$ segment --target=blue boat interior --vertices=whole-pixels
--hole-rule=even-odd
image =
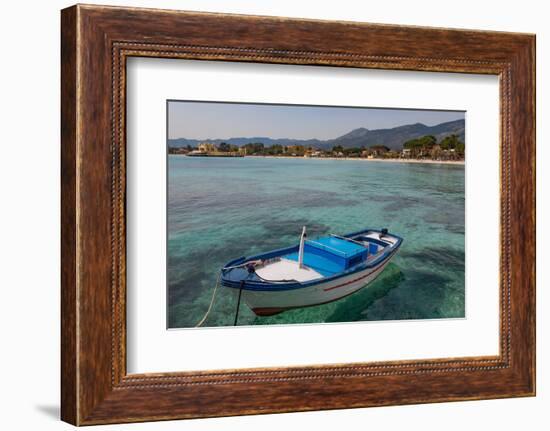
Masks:
[[[365,230],[341,236],[333,235],[305,240],[303,261],[304,266],[317,272],[322,278],[314,278],[309,281],[297,281],[296,275],[288,268],[284,266],[283,260],[298,262],[299,258],[299,246],[297,245],[264,253],[249,257],[244,256],[229,262],[222,270],[221,278],[223,286],[253,290],[281,290],[299,288],[306,284],[356,271],[366,264],[375,265],[378,259],[385,259],[389,254],[400,246],[402,239],[394,235],[388,235],[382,238],[387,232],[372,230]],[[270,273],[268,278],[262,278],[262,274],[266,276],[265,269],[269,267],[275,273]]]
[[[306,241],[304,247],[304,256],[303,261],[306,266],[313,269],[325,277],[328,277],[346,270],[366,260],[369,252],[374,253],[378,250],[377,244],[370,244],[369,249],[359,244],[341,238],[329,236]],[[297,251],[284,256],[286,259],[298,261],[298,253]]]

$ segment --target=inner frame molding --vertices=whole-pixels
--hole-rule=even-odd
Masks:
[[[534,395],[535,367],[535,311],[534,66],[534,35],[329,22],[78,5],[62,11],[62,419],[74,424],[89,424],[309,410]],[[360,68],[493,74],[500,78],[500,352],[499,356],[380,362],[195,372],[126,374],[126,60],[130,57],[141,57],[336,66]],[[253,390],[262,390],[266,395],[263,400],[253,400],[245,395]],[[259,25],[271,32],[258,34],[253,27]],[[207,35],[200,29],[206,27],[220,29]],[[305,390],[311,395],[305,400],[301,395]],[[340,35],[334,41],[329,34]]]
[[[510,299],[509,292],[510,285],[503,278],[500,283],[500,313],[501,318],[499,340],[500,351],[498,356],[459,358],[450,361],[445,359],[354,363],[321,367],[317,366],[305,366],[293,367],[290,375],[282,376],[283,380],[297,380],[304,374],[308,379],[321,378],[337,373],[338,377],[344,378],[357,375],[348,372],[361,372],[361,376],[421,373],[426,371],[426,367],[437,367],[439,371],[462,369],[486,369],[507,367],[509,359],[509,327],[504,323],[510,321],[507,317]],[[120,152],[125,152],[126,140],[122,135],[126,121],[126,113],[120,106],[126,107],[126,89],[120,86],[126,82],[126,60],[132,57],[142,57],[182,59],[196,59],[198,54],[225,60],[227,53],[241,62],[243,53],[246,59],[258,58],[266,63],[271,58],[278,60],[279,57],[268,57],[266,53],[260,50],[256,53],[253,49],[238,48],[233,50],[221,47],[195,47],[148,44],[113,42],[113,64],[119,65],[113,71],[113,81],[117,90],[117,97],[112,107],[114,113],[113,136],[119,136],[119,141],[113,141],[113,148],[119,152],[119,166],[113,172],[113,177],[119,176],[118,182],[125,181],[126,168],[121,162],[127,158]],[[225,372],[218,371],[205,373],[195,372],[185,372],[156,377],[154,384],[167,383],[173,386],[192,384],[199,377],[208,376],[210,384],[222,384],[229,379],[239,378],[253,378],[257,381],[271,381],[275,378],[288,373],[289,368],[282,369],[270,367],[246,372],[235,371]],[[504,218],[506,209],[509,205],[510,193],[509,183],[501,181],[503,192],[500,200],[501,238],[510,234],[510,227]],[[501,165],[501,178],[508,178],[510,153],[502,138],[500,143]],[[141,386],[148,384],[147,374],[127,374],[125,367],[122,384],[134,385],[139,382]],[[509,64],[496,64],[502,68],[499,73],[500,93],[505,104],[509,103],[509,93],[505,92],[506,79],[503,75],[507,72]],[[324,53],[303,53],[290,53],[295,64],[302,64],[298,59],[307,62]],[[118,329],[125,321],[126,312],[115,315],[117,310],[114,306],[113,315]],[[386,63],[386,59],[382,56],[370,61],[366,67],[380,69],[379,62]],[[501,123],[501,136],[505,136],[510,119]],[[120,202],[112,208],[119,208],[125,201],[125,195],[116,197]],[[364,62],[364,58],[345,60],[356,67],[357,61]],[[502,270],[503,266],[510,262],[500,262],[501,274],[508,272]],[[125,357],[120,357],[121,367],[126,365]],[[127,286],[113,286],[114,292]],[[508,255],[509,251],[503,251],[500,257]],[[123,254],[116,257],[121,260],[126,258]],[[113,198],[119,188],[114,187]],[[430,59],[422,59],[429,65]],[[345,54],[340,54],[337,58],[342,58]],[[116,166],[115,155],[112,160]],[[125,279],[125,273],[119,277]],[[277,55],[285,55],[283,51]]]

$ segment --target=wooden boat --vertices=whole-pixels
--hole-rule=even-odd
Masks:
[[[402,237],[388,233],[387,229],[378,230],[368,229],[344,235],[331,235],[310,240],[306,239],[306,228],[304,227],[300,239],[300,243],[291,247],[272,251],[250,257],[242,257],[228,262],[221,272],[221,283],[224,287],[240,290],[243,299],[256,315],[265,316],[276,314],[289,309],[311,306],[335,301],[362,289],[378,276],[396,253],[402,242]]]

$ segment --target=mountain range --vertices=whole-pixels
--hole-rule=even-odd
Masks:
[[[406,141],[427,135],[434,135],[438,142],[447,135],[457,134],[461,140],[465,143],[465,121],[461,119],[430,126],[420,123],[404,125],[392,128],[371,130],[364,128],[357,128],[339,137],[327,140],[311,139],[304,140],[300,139],[260,137],[233,137],[225,139],[205,139],[199,140],[182,138],[170,139],[168,143],[170,147],[181,147],[189,145],[195,147],[200,143],[205,141],[216,144],[224,143],[235,145],[240,147],[249,143],[262,143],[266,146],[277,144],[285,146],[300,145],[322,149],[326,150],[339,145],[345,148],[379,145],[384,145],[393,150],[400,151]]]

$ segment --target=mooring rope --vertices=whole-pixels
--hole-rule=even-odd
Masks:
[[[218,288],[220,284],[221,276],[223,271],[233,269],[244,267],[250,264],[258,264],[263,262],[260,259],[255,261],[247,261],[241,264],[233,266],[223,268],[218,275],[216,283],[209,306],[206,313],[203,317],[195,326],[196,328],[201,326],[205,322],[209,315],[212,309],[216,294]],[[239,292],[239,305],[240,303],[240,296],[241,292]],[[242,292],[242,285],[241,290]],[[238,314],[238,307],[237,312]]]
[[[207,311],[203,318],[195,325],[195,327],[199,327],[205,322],[209,315],[211,311],[214,301],[218,287],[220,283],[221,275],[221,270],[218,276],[216,284],[210,303]]]

